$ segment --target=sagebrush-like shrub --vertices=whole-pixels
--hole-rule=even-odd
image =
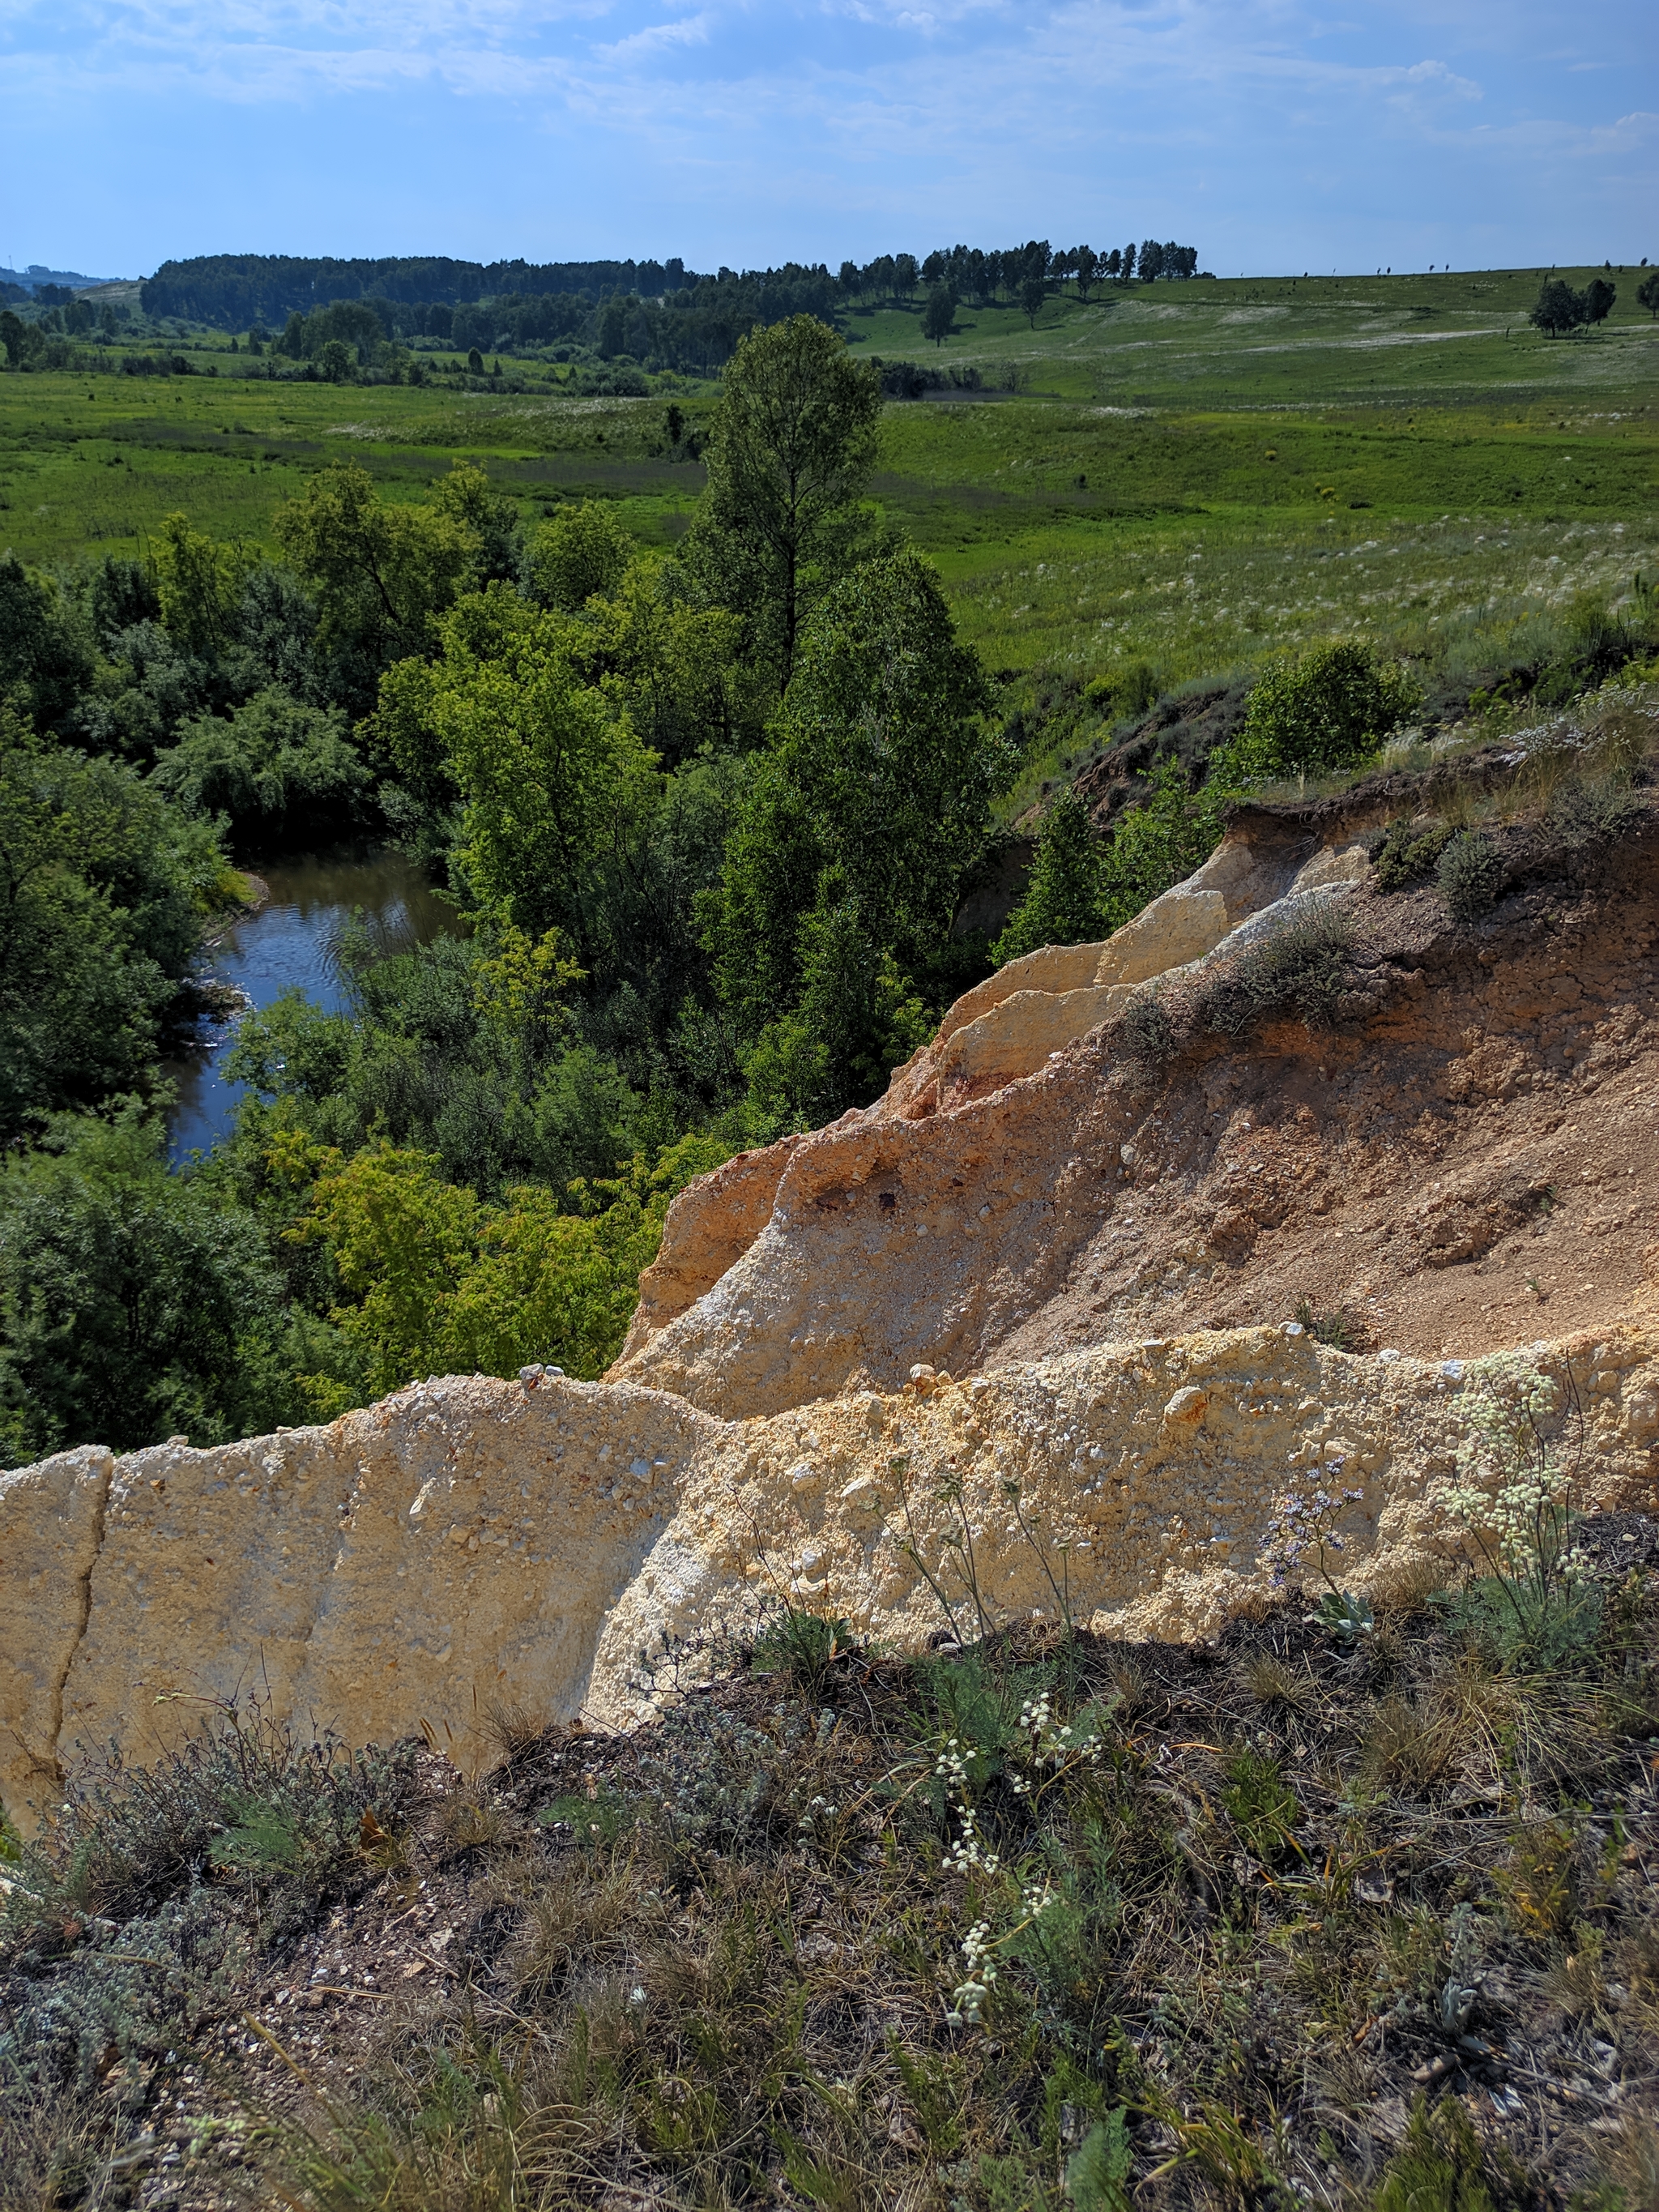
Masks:
[[[1457,836],[1446,845],[1437,866],[1437,883],[1449,914],[1457,921],[1473,921],[1490,910],[1500,896],[1504,877],[1503,860],[1490,841],[1476,831]]]
[[[1381,891],[1390,892],[1413,885],[1432,872],[1455,833],[1450,824],[1436,822],[1424,827],[1405,817],[1390,823],[1370,843],[1376,886]]]
[[[1156,1074],[1175,1054],[1178,1040],[1172,1016],[1161,997],[1155,993],[1131,1000],[1122,1015],[1117,1036],[1121,1057],[1133,1068],[1148,1075]]]
[[[1337,1019],[1338,1002],[1347,987],[1347,971],[1353,945],[1352,926],[1348,915],[1321,899],[1245,950],[1228,973],[1219,976],[1207,995],[1209,1028],[1230,1037],[1240,1037],[1257,1022],[1291,1010],[1311,1029],[1328,1028]]]

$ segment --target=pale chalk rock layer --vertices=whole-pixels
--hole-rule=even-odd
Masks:
[[[216,1710],[259,1698],[275,1714],[336,1729],[355,1744],[428,1729],[441,1744],[477,1737],[494,1707],[530,1706],[550,1721],[572,1717],[583,1698],[600,1624],[677,1509],[692,1457],[715,1426],[678,1400],[632,1387],[454,1378],[409,1389],[334,1423],[204,1450],[176,1442],[124,1456],[81,1450],[0,1478],[0,1796],[15,1815],[48,1792],[67,1761],[115,1743],[137,1759],[179,1739]]]
[[[487,1756],[493,1717],[630,1725],[768,1595],[836,1614],[897,1646],[1059,1611],[1124,1637],[1207,1637],[1267,1588],[1261,1547],[1287,1486],[1361,1490],[1345,1512],[1343,1581],[1381,1593],[1462,1543],[1442,1504],[1465,1436],[1472,1367],[1324,1349],[1291,1327],[1094,1345],[1018,1364],[1001,1348],[1085,1261],[1114,1195],[1157,1179],[1141,1109],[1109,1080],[1101,1027],[1136,992],[1235,949],[1303,900],[1346,896],[1366,865],[1350,821],[1334,842],[1259,823],[1104,944],[1036,952],[969,993],[874,1107],[730,1163],[677,1198],[621,1358],[605,1383],[452,1378],[410,1387],[332,1424],[201,1451],[179,1441],[119,1458],[90,1446],[0,1477],[0,1801],[33,1825],[75,1762],[111,1746],[139,1760],[256,1697],[275,1715],[360,1744],[422,1732],[467,1762]],[[1571,1384],[1584,1409],[1583,1504],[1659,1505],[1659,1329],[1639,1316],[1532,1357]],[[1147,1262],[1144,1329],[1169,1286],[1158,1271],[1215,1264],[1199,1249]]]
[[[1209,1635],[1267,1586],[1258,1552],[1276,1499],[1289,1484],[1361,1489],[1346,1514],[1344,1581],[1381,1591],[1459,1541],[1437,1502],[1468,1428],[1458,1364],[1340,1354],[1279,1328],[1092,1349],[957,1382],[924,1373],[896,1393],[858,1392],[744,1422],[713,1419],[672,1394],[627,1385],[456,1378],[410,1388],[336,1423],[205,1451],[172,1443],[123,1457],[85,1449],[0,1478],[0,1790],[13,1817],[33,1824],[75,1760],[117,1743],[127,1759],[150,1757],[228,1705],[264,1698],[273,1712],[358,1744],[423,1732],[468,1764],[486,1755],[493,1714],[625,1726],[653,1709],[664,1649],[696,1651],[769,1594],[835,1614],[902,1648],[939,1631],[1058,1613],[1127,1637]],[[1653,1504],[1659,1428],[1659,1333],[1639,1330],[1536,1355],[1547,1370],[1571,1364],[1587,1408],[1584,1496],[1589,1504]]]
[[[676,1197],[613,1375],[672,1390],[717,1414],[767,1413],[865,1382],[890,1388],[917,1358],[975,1364],[1011,1309],[1010,1290],[1060,1276],[1093,1217],[1084,1186],[1115,1170],[1119,1138],[1101,1118],[1123,1102],[1092,1101],[1098,1072],[1066,1051],[1114,1018],[1137,992],[1228,956],[1310,899],[1340,896],[1369,869],[1365,850],[1345,834],[1333,845],[1308,836],[1228,836],[1203,866],[1102,943],[1041,949],[1010,963],[961,997],[877,1103],[820,1129],[737,1158]],[[1065,1167],[1055,1124],[1071,1130]],[[1041,1095],[1053,1079],[1063,1084],[1059,1097]]]

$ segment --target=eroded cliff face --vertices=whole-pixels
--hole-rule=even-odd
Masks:
[[[714,1286],[678,1313],[671,1292],[696,1281],[708,1196],[696,1185],[678,1199],[629,1344],[613,1374],[669,1390],[721,1417],[773,1411],[853,1388],[895,1389],[918,1359],[962,1373],[1113,1339],[1285,1318],[1305,1297],[1320,1312],[1346,1307],[1352,1341],[1431,1354],[1466,1352],[1612,1324],[1645,1292],[1659,1260],[1659,818],[1651,814],[1587,882],[1534,881],[1475,927],[1453,925],[1433,888],[1385,897],[1352,872],[1364,860],[1339,820],[1336,842],[1315,850],[1269,822],[1270,865],[1238,842],[1104,945],[1050,950],[1005,969],[958,1006],[878,1105],[740,1164],[749,1192],[773,1191],[766,1223],[740,1258],[722,1237]],[[1102,1021],[1098,1001],[1157,994],[1177,1006],[1287,913],[1338,901],[1358,948],[1352,1008],[1330,1030],[1280,1018],[1239,1042],[1203,1027],[1158,1077],[1126,1056],[1121,999]],[[961,1037],[978,1033],[975,1065],[1022,1061],[1021,1072],[951,1103],[941,1091]],[[1219,879],[1237,917],[1196,961],[1180,957],[1206,932]],[[1135,983],[1077,986],[1115,963]]]
[[[836,1613],[897,1643],[1058,1607],[1125,1634],[1205,1635],[1265,1587],[1260,1547],[1284,1486],[1340,1467],[1349,1508],[1344,1579],[1379,1587],[1456,1540],[1437,1502],[1465,1432],[1469,1356],[1522,1344],[1582,1408],[1585,1501],[1659,1505],[1659,1042],[1653,953],[1659,931],[1653,817],[1567,884],[1527,874],[1486,922],[1455,928],[1431,890],[1382,900],[1369,883],[1352,807],[1247,818],[1208,866],[1105,945],[1036,954],[967,996],[875,1108],[732,1163],[678,1199],[624,1353],[605,1383],[453,1378],[416,1386],[336,1423],[207,1451],[179,1442],[118,1459],[91,1447],[0,1478],[0,1794],[16,1818],[48,1802],[68,1761],[115,1741],[138,1758],[248,1697],[359,1743],[423,1730],[466,1759],[482,1754],[492,1710],[624,1725],[655,1695],[646,1654],[710,1635],[767,1592]],[[1359,980],[1330,1030],[1279,1020],[1237,1045],[1196,1021],[1161,1073],[1126,1058],[1124,1008],[1151,988],[1189,1008],[1244,944],[1301,904],[1334,898],[1353,923]],[[1326,1349],[1289,1320],[1300,1300],[1346,1310],[1352,1352]]]
[[[179,1441],[121,1457],[85,1449],[0,1479],[0,1794],[9,1807],[40,1799],[65,1756],[118,1742],[131,1757],[176,1740],[217,1708],[264,1699],[274,1712],[334,1723],[354,1743],[429,1727],[442,1743],[480,1727],[492,1705],[532,1705],[550,1720],[572,1716],[583,1698],[600,1621],[635,1573],[687,1481],[690,1456],[715,1427],[682,1401],[634,1387],[453,1379],[411,1388],[334,1423],[201,1451]]]
[[[1378,1589],[1461,1542],[1437,1501],[1467,1431],[1462,1364],[1337,1353],[1291,1324],[1091,1348],[959,1379],[924,1372],[896,1392],[854,1391],[753,1420],[716,1421],[672,1395],[627,1385],[455,1378],[414,1387],[331,1425],[204,1451],[176,1443],[119,1458],[88,1449],[0,1479],[0,1556],[6,1563],[0,1787],[15,1817],[39,1815],[69,1761],[114,1743],[140,1759],[250,1699],[361,1744],[422,1731],[467,1765],[487,1753],[493,1714],[629,1725],[657,1698],[652,1660],[748,1617],[751,1595],[823,1608],[901,1644],[1069,1607],[1073,1619],[1122,1635],[1206,1636],[1268,1584],[1258,1553],[1281,1492],[1322,1482],[1362,1493],[1345,1511],[1344,1581]],[[1585,1502],[1659,1505],[1659,1328],[1644,1324],[1534,1354],[1583,1402]]]

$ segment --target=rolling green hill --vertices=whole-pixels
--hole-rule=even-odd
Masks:
[[[848,311],[848,343],[868,356],[978,372],[985,389],[890,404],[878,502],[941,567],[967,634],[995,668],[1085,679],[1140,662],[1164,685],[1231,665],[1306,634],[1356,627],[1404,646],[1465,628],[1519,625],[1659,567],[1659,325],[1636,304],[1637,270],[1614,270],[1619,303],[1598,329],[1551,341],[1524,321],[1543,272],[1529,270],[1373,278],[1240,278],[1051,297],[1033,327],[1014,307],[963,307],[941,347],[922,337],[920,305]],[[329,461],[348,454],[367,465],[386,495],[416,497],[459,455],[476,459],[529,510],[588,495],[616,501],[628,526],[647,544],[672,544],[696,505],[702,472],[667,447],[663,401],[262,381],[217,337],[185,352],[202,375],[147,380],[52,374],[0,375],[0,545],[41,562],[137,550],[165,514],[179,507],[216,534],[265,540],[276,503]],[[692,425],[713,402],[712,384],[677,400]]]

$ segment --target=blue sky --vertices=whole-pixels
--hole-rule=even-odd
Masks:
[[[1324,8],[1318,0],[0,0],[0,112],[5,119],[0,259],[132,276],[197,252],[444,252],[483,258],[679,254],[697,268],[1010,242],[1034,235],[1102,246],[1150,234],[1193,243],[1218,273],[1659,258],[1659,48],[1651,1],[1447,0]]]

